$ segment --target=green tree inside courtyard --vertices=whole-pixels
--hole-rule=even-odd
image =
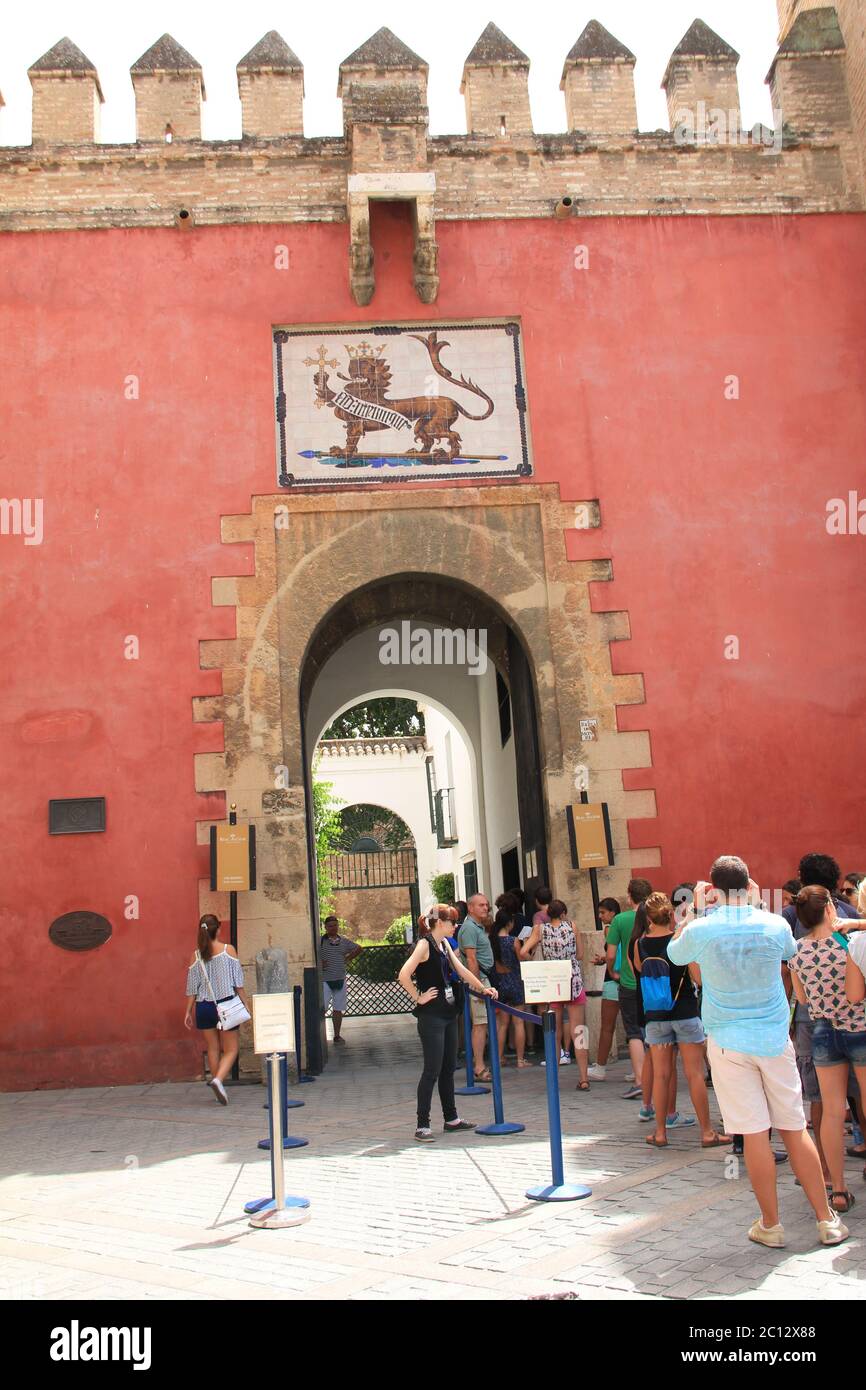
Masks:
[[[414,700],[398,697],[380,697],[357,705],[337,717],[322,735],[323,739],[383,738],[391,737],[421,737],[425,734],[424,719]]]

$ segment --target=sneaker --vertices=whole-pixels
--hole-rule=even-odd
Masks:
[[[675,1112],[673,1116],[666,1117],[665,1127],[670,1129],[682,1127],[688,1127],[696,1125],[696,1120],[694,1116],[682,1116],[679,1112]]]
[[[780,1248],[786,1245],[784,1229],[780,1223],[765,1229],[760,1218],[749,1228],[748,1237],[751,1241],[772,1248]],[[821,1224],[830,1225],[834,1223],[819,1223],[819,1236]],[[834,1241],[826,1243],[837,1243]]]
[[[572,1059],[569,1053],[564,1050],[561,1050],[560,1057],[560,1065],[567,1065],[571,1064]]]
[[[474,1123],[459,1118],[454,1121],[444,1123],[443,1128],[444,1132],[474,1131],[475,1127]]]
[[[655,1119],[655,1108],[651,1105],[649,1106],[641,1106],[638,1117],[640,1122],[649,1122]]]
[[[839,1244],[849,1237],[849,1230],[842,1222],[838,1213],[834,1213],[831,1219],[816,1222],[819,1242],[823,1245],[831,1246]]]
[[[593,1064],[588,1067],[587,1076],[590,1081],[604,1081],[606,1078],[606,1066],[598,1064]]]
[[[629,1100],[642,1097],[642,1087],[633,1084],[626,1092],[621,1095],[621,1098]]]
[[[418,1127],[414,1134],[414,1139],[419,1142],[431,1142],[435,1141],[435,1135],[429,1127]]]
[[[224,1106],[228,1106],[228,1098],[222,1082],[215,1078],[210,1080],[208,1084],[212,1090],[217,1101]]]

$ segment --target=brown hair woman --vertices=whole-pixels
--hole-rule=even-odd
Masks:
[[[243,991],[244,974],[233,946],[215,942],[221,926],[215,914],[205,914],[199,921],[197,948],[189,965],[187,977],[185,1027],[203,1032],[211,1078],[208,1083],[219,1103],[227,1106],[228,1098],[223,1083],[233,1066],[239,1051],[238,1027],[228,1030],[218,1028],[219,1019],[216,1003],[225,1001],[238,994],[245,1006],[249,1007]]]

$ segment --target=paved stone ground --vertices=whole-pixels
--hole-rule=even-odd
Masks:
[[[421,1058],[411,1018],[347,1021],[348,1045],[314,1084],[292,1090],[306,1105],[289,1113],[293,1132],[310,1137],[310,1145],[286,1154],[287,1190],[311,1198],[309,1222],[283,1231],[250,1229],[242,1204],[269,1191],[269,1159],[255,1144],[267,1132],[261,1087],[234,1086],[228,1110],[218,1106],[202,1083],[10,1094],[0,1098],[0,1297],[16,1299],[450,1299],[512,1299],[577,1292],[583,1299],[856,1299],[864,1297],[863,1230],[866,1199],[847,1218],[853,1237],[841,1247],[826,1249],[814,1245],[814,1222],[786,1164],[779,1180],[788,1248],[766,1251],[745,1239],[756,1209],[745,1176],[726,1178],[726,1151],[702,1151],[695,1131],[675,1131],[665,1154],[647,1148],[635,1103],[620,1100],[626,1063],[620,1061],[588,1095],[574,1092],[575,1068],[560,1068],[566,1178],[592,1186],[592,1198],[559,1206],[527,1202],[525,1188],[549,1180],[544,1073],[538,1069],[505,1072],[506,1117],[526,1124],[525,1133],[509,1137],[443,1136],[427,1147],[413,1143],[414,1095]],[[483,1124],[491,1118],[491,1098],[461,1099],[462,1114]],[[852,1162],[848,1182],[861,1193],[860,1163]]]

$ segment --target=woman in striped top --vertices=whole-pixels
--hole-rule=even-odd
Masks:
[[[222,944],[218,950],[214,944],[220,928],[219,918],[212,914],[207,914],[200,919],[198,934],[198,948],[188,968],[185,1026],[189,1029],[195,1028],[204,1033],[211,1076],[209,1083],[218,1102],[227,1106],[228,1099],[223,1083],[233,1066],[239,1051],[238,1027],[228,1030],[218,1029],[218,1014],[215,1001],[223,1002],[238,994],[245,1006],[249,1007],[243,991],[244,975],[234,947]]]

